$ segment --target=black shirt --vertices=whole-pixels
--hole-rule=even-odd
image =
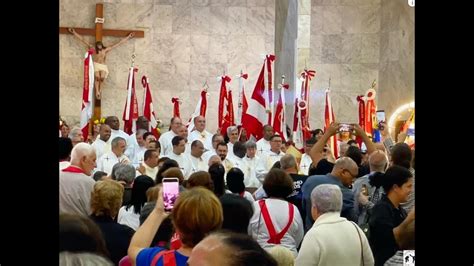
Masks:
[[[303,195],[301,189],[308,176],[304,175],[294,174],[290,174],[291,177],[293,181],[294,189],[292,193],[287,197],[287,201],[288,201],[293,204],[297,207],[302,217],[306,217],[304,215],[305,213],[302,207],[302,201]]]
[[[374,257],[375,265],[383,265],[388,259],[394,255],[399,248],[396,242],[393,232],[393,228],[399,226],[407,216],[406,211],[402,208],[396,208],[388,198],[386,194],[384,194],[381,200],[374,205],[369,220],[370,236],[369,241]]]
[[[122,258],[127,255],[128,248],[132,237],[135,232],[133,229],[125,225],[120,224],[114,221],[111,217],[102,216],[98,216],[90,215],[91,219],[99,226],[105,239],[106,245],[110,255],[110,258],[116,266]]]

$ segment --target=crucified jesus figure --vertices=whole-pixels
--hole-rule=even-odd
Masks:
[[[95,54],[93,55],[94,67],[94,72],[95,80],[94,84],[95,92],[96,99],[101,100],[101,86],[104,81],[107,77],[109,72],[107,65],[105,64],[106,58],[107,53],[114,48],[115,48],[124,43],[135,36],[133,32],[129,34],[129,35],[118,42],[106,48],[101,41],[95,43]],[[90,44],[79,34],[72,27],[67,30],[71,33],[83,43],[90,49],[94,47]]]

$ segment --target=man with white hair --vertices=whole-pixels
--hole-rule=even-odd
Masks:
[[[81,128],[77,127],[74,127],[70,132],[68,136],[71,140],[73,145],[73,147],[77,144],[85,141],[84,140],[83,134]]]
[[[239,136],[239,132],[237,127],[235,126],[229,126],[227,129],[227,135],[229,139],[229,142],[227,143],[228,151],[227,158],[233,158],[234,156],[233,147],[235,142],[236,143],[238,140]]]
[[[369,157],[369,161],[370,173],[358,178],[354,183],[352,189],[354,193],[354,213],[358,218],[358,224],[362,225],[366,219],[367,211],[373,207],[378,201],[381,197],[384,191],[381,185],[378,189],[370,184],[370,180],[375,174],[380,173],[384,173],[388,165],[388,160],[387,156],[384,152],[380,150],[375,150]]]
[[[311,214],[311,193],[314,188],[322,184],[334,184],[340,186],[344,199],[344,203],[342,209],[341,216],[347,218],[352,221],[357,221],[353,211],[354,205],[354,197],[351,189],[349,188],[358,174],[358,166],[350,157],[340,157],[336,162],[331,172],[325,175],[316,175],[308,177],[302,187],[303,196],[302,205],[306,213],[305,226],[306,232],[310,229],[314,221]]]
[[[247,189],[249,187],[255,189],[261,186],[261,182],[257,179],[256,174],[256,167],[257,163],[260,158],[256,155],[257,151],[257,147],[255,142],[251,140],[250,140],[245,143],[246,149],[246,154],[244,158],[243,157],[244,166],[242,170],[244,173],[244,183]]]
[[[304,237],[299,253],[295,261],[295,265],[361,265],[374,265],[374,258],[368,241],[365,235],[357,225],[340,216],[343,203],[343,198],[341,190],[338,185],[330,184],[321,184],[312,190],[311,195],[311,215],[315,221],[311,228]]]
[[[90,207],[90,200],[95,182],[91,176],[92,172],[96,165],[96,158],[95,149],[90,145],[86,143],[79,143],[71,150],[71,155],[70,166],[60,171],[59,178],[59,205],[60,213],[70,213],[88,216],[91,212]]]
[[[97,169],[101,171],[105,172],[110,175],[112,171],[113,166],[117,163],[131,163],[128,157],[124,155],[126,147],[126,140],[121,137],[115,137],[111,143],[112,147],[111,151],[102,155],[98,161],[97,165]]]

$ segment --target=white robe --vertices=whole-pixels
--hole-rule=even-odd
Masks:
[[[119,136],[125,139],[125,141],[128,145],[129,138],[129,135],[123,131],[119,129],[120,130],[117,130],[111,129],[111,135],[109,140],[112,141],[115,137]],[[97,158],[99,158],[98,156]]]
[[[172,153],[173,148],[172,147],[172,139],[178,135],[173,132],[173,131],[169,131],[164,133],[160,136],[159,140],[161,148],[160,157],[168,157],[167,155],[171,153]]]
[[[207,163],[202,157],[202,156],[199,158],[195,157],[190,154],[189,157],[191,161],[191,172],[194,173],[198,171],[206,171],[206,173],[208,169],[208,165]]]
[[[270,141],[268,141],[263,138],[260,139],[260,140],[256,142],[257,150],[257,155],[260,156],[266,152],[269,152],[271,150]]]
[[[182,172],[185,180],[187,180],[191,174],[192,172],[191,159],[184,153],[178,155],[173,152],[171,152],[171,153],[167,155],[167,157],[176,161],[177,161],[178,165]]]
[[[111,138],[106,142],[105,142],[99,138],[95,138],[97,139],[90,145],[95,148],[96,154],[96,158],[100,158],[102,155],[111,151]]]
[[[145,146],[141,147],[137,146],[134,151],[134,153],[130,156],[126,155],[130,160],[134,167],[138,167],[140,164],[144,162],[144,154],[147,150]]]
[[[130,161],[128,157],[123,154],[119,159],[112,151],[102,155],[98,161],[96,170],[102,171],[108,173],[106,174],[111,175],[112,169],[115,164],[121,162],[125,162],[130,163]]]
[[[196,130],[195,130],[191,132],[188,137],[188,142],[191,143],[195,140],[200,140],[203,144],[205,149],[208,150],[213,150],[212,143],[212,134],[205,130],[202,131],[204,132],[200,132]]]
[[[256,171],[256,175],[259,181],[263,183],[264,178],[274,164],[282,158],[285,154],[286,153],[281,152],[277,154],[271,151],[265,153],[261,156],[259,161],[257,162]]]
[[[262,248],[267,249],[276,245],[267,242],[269,239],[269,234],[262,215],[259,203],[257,200],[254,204],[254,213],[249,223],[248,231],[249,235],[259,243]],[[294,216],[293,221],[289,229],[281,240],[281,245],[289,249],[293,252],[295,258],[297,254],[297,248],[303,239],[304,233],[303,221],[299,212],[298,208],[294,205]],[[266,205],[276,232],[278,233],[282,231],[289,221],[289,206],[287,201],[270,198],[265,200]]]
[[[210,159],[213,155],[217,155],[216,151],[214,150],[216,149],[212,149],[212,150],[204,152],[202,156],[201,156],[206,163],[207,165]]]
[[[144,162],[140,164],[145,167],[145,171],[144,175],[146,175],[150,177],[154,180],[155,180],[158,170],[159,170],[158,167],[155,167],[153,168],[149,166]],[[136,171],[136,177],[143,175],[143,174],[138,171]]]
[[[244,163],[243,170],[241,167],[241,169],[244,173],[244,183],[246,187],[259,187],[262,183],[257,179],[256,174],[256,167],[258,160],[259,162],[260,157],[256,156],[252,158],[246,156],[242,159]]]
[[[304,153],[301,158],[300,164],[299,167],[299,173],[304,175],[308,175],[308,174],[312,161],[311,157],[308,154]]]
[[[231,158],[235,156],[233,150],[234,144],[230,143],[230,142],[227,143],[228,151],[226,158]]]

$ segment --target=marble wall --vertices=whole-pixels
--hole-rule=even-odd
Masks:
[[[138,78],[145,73],[150,79],[156,114],[167,124],[172,114],[171,97],[178,96],[187,104],[180,105],[182,117],[187,119],[193,111],[202,85],[207,80],[210,87],[208,103],[208,129],[214,131],[217,127],[217,106],[219,85],[216,78],[224,71],[234,77],[231,86],[236,107],[238,83],[234,76],[242,70],[250,74],[246,84],[246,95],[250,96],[263,61],[260,54],[275,53],[275,0],[106,0],[104,4],[105,28],[144,30],[146,38],[133,40],[110,52],[107,60],[110,72],[103,91],[102,114],[122,116],[128,71],[133,53],[137,54],[136,65],[139,69]],[[356,122],[358,107],[355,96],[365,93],[375,78],[377,82],[378,108],[385,109],[388,115],[398,106],[414,99],[414,9],[409,7],[406,0],[311,0],[308,26],[310,31],[308,68],[316,70],[316,78],[312,80],[310,108],[312,128],[322,127],[324,114],[324,92],[331,77],[332,101],[336,119],[342,122]],[[60,35],[60,113],[71,125],[79,121],[82,92],[82,59],[86,48],[70,35]],[[95,1],[60,0],[60,25],[92,28],[95,15]],[[116,38],[104,37],[105,46],[117,42]],[[138,85],[138,104],[142,103],[143,91]],[[306,29],[298,29],[299,34]],[[301,67],[301,61],[296,66]]]
[[[154,103],[155,111],[158,117],[168,124],[172,114],[171,97],[177,96],[184,100],[180,108],[182,118],[188,119],[194,110],[202,85],[207,81],[209,85],[208,111],[208,130],[215,131],[217,127],[217,112],[219,89],[217,78],[224,71],[234,79],[230,86],[233,90],[234,106],[236,107],[238,99],[238,82],[235,76],[242,70],[250,75],[246,83],[246,93],[249,98],[263,62],[261,54],[274,53],[274,32],[275,0],[109,0],[104,2],[104,28],[144,30],[145,38],[132,40],[110,52],[107,59],[110,73],[104,85],[102,105],[102,116],[111,115],[122,116],[126,94],[126,84],[132,53],[136,54],[135,64],[139,69],[137,81],[145,74],[149,77]],[[71,124],[78,123],[81,106],[84,46],[71,36],[60,34],[60,114]],[[60,26],[94,28],[95,7],[96,1],[86,0],[82,1],[60,0]],[[143,89],[138,81],[137,92],[140,107],[143,99]],[[103,41],[106,46],[119,40],[116,38],[104,37]],[[94,42],[93,37],[88,37],[89,42]]]
[[[310,123],[313,128],[324,127],[324,91],[329,85],[329,78],[331,78],[331,96],[333,108],[337,120],[343,122],[358,122],[358,104],[355,96],[365,93],[376,78],[378,84],[376,88],[378,109],[386,109],[387,117],[397,107],[414,99],[414,9],[409,7],[406,0],[312,0],[311,11],[311,37],[310,66],[317,71],[316,78],[312,84],[311,118]]]

